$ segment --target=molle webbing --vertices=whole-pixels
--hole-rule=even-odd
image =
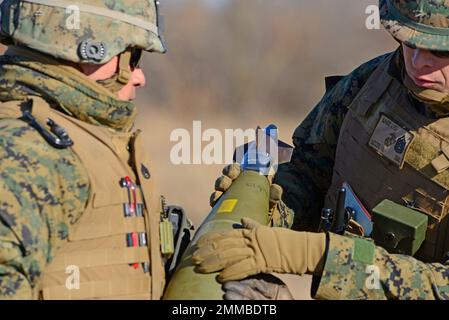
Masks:
[[[425,242],[415,256],[423,261],[440,262],[443,256],[449,249],[448,215],[449,187],[449,165],[445,168],[449,158],[442,159],[445,155],[444,151],[449,145],[449,118],[443,118],[436,120],[426,118],[415,109],[408,98],[408,90],[400,83],[388,74],[389,59],[387,59],[375,71],[350,106],[340,132],[331,187],[326,197],[326,207],[334,207],[336,190],[345,182],[349,183],[367,209],[371,210],[385,198],[400,204],[411,206],[429,216],[429,223]],[[403,154],[402,162],[398,165],[390,160],[386,155],[374,149],[370,144],[382,118],[385,117],[414,136],[411,143],[398,146],[398,154]],[[388,140],[379,142],[389,144]]]
[[[131,168],[140,168],[144,164],[149,168],[148,159],[144,158],[139,136],[139,132],[133,133],[114,133],[106,128],[89,124],[54,110],[42,99],[36,97],[32,99],[32,114],[43,126],[49,117],[66,130],[74,142],[72,149],[87,169],[90,182],[90,197],[85,211],[79,220],[70,227],[68,241],[56,254],[45,270],[40,285],[42,299],[160,299],[164,285],[165,278],[161,254],[158,228],[160,219],[161,208],[158,194],[153,187],[153,179],[144,178],[139,170],[135,171]],[[125,207],[131,202],[129,191],[119,183],[123,177],[127,177],[137,185],[133,198],[141,214],[125,218]],[[2,103],[0,110],[0,117],[20,118],[20,101]],[[65,272],[69,266],[75,266],[79,269],[80,289],[68,289],[65,284],[71,274]],[[138,245],[130,247],[128,241],[130,233],[138,236]],[[128,144],[133,154],[124,151]],[[146,263],[147,269],[142,268]],[[131,166],[127,162],[132,161]]]

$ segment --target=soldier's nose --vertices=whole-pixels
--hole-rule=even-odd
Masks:
[[[434,65],[433,60],[432,54],[428,50],[424,50],[417,48],[418,49],[414,49],[412,56],[412,66],[416,69],[418,70],[424,68],[432,67]]]
[[[137,68],[132,71],[132,75],[131,80],[134,87],[144,87],[146,84],[146,79],[145,75],[141,69],[139,68]]]

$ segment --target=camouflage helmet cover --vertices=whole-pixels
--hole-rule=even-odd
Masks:
[[[379,0],[382,25],[398,40],[412,46],[423,49],[439,51],[449,51],[449,0]]]
[[[86,62],[98,64],[104,63],[129,48],[139,48],[147,51],[163,53],[167,50],[159,33],[158,0],[0,0],[0,38],[2,43],[22,45],[60,59],[81,63]]]

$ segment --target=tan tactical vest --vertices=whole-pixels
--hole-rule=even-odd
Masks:
[[[389,58],[376,69],[350,106],[343,123],[339,138],[331,187],[326,198],[326,207],[335,207],[336,190],[344,181],[348,182],[369,211],[386,198],[400,204],[411,206],[428,215],[429,223],[425,241],[415,257],[425,262],[441,262],[443,256],[449,249],[448,215],[449,183],[449,118],[429,119],[420,114],[410,102],[407,91],[398,81],[388,74]]]
[[[86,209],[79,221],[70,228],[68,241],[57,253],[55,259],[45,268],[40,287],[40,297],[44,299],[160,299],[165,283],[165,276],[160,248],[159,229],[160,218],[162,209],[160,196],[153,188],[153,177],[150,180],[149,163],[142,148],[140,132],[128,133],[114,133],[109,129],[85,123],[50,108],[46,102],[39,98],[33,98],[32,115],[43,125],[48,117],[65,129],[74,142],[72,149],[80,159],[88,171],[91,187],[90,195]],[[20,117],[21,114],[16,102],[2,104],[0,116]],[[124,186],[125,177],[138,187],[133,190]],[[125,206],[136,213],[125,218]],[[79,274],[79,286],[76,284]]]

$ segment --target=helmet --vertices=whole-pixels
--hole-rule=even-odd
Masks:
[[[117,55],[134,48],[154,52],[165,53],[166,48],[159,29],[158,0],[0,0],[0,41],[5,44],[14,44],[27,47],[52,56],[56,58],[79,63],[87,63],[102,64],[107,62]]]
[[[428,50],[441,51],[449,51],[449,2],[445,0],[380,0],[380,14],[382,23],[395,39],[409,46]]]

